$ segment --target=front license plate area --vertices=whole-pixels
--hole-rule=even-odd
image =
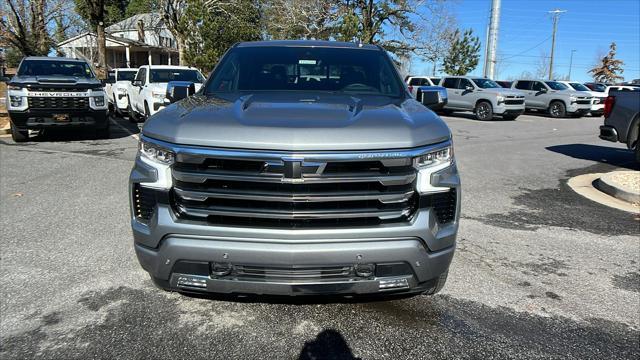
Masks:
[[[69,122],[71,119],[69,115],[70,114],[53,114],[52,116],[54,121],[57,122]]]

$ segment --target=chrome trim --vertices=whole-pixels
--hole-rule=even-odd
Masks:
[[[302,161],[315,162],[340,162],[370,160],[378,160],[382,161],[386,160],[411,158],[423,155],[427,153],[448,147],[452,145],[451,140],[435,144],[428,145],[410,149],[397,149],[366,151],[335,151],[331,152],[327,151],[308,152],[253,150],[244,150],[215,148],[187,145],[179,145],[151,138],[141,135],[139,140],[154,143],[176,153],[176,162],[197,163],[193,161],[205,157],[212,157],[224,159],[236,159],[266,161],[281,161],[285,158],[294,158]]]

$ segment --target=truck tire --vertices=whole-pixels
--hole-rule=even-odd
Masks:
[[[441,291],[444,286],[445,286],[448,275],[448,268],[445,272],[440,275],[437,279],[434,287],[428,290],[423,294],[426,295],[430,295],[428,296],[434,295]]]
[[[564,118],[566,115],[566,108],[563,102],[561,101],[554,101],[550,104],[548,112],[552,118]]]
[[[13,141],[17,143],[22,142],[28,141],[29,137],[29,133],[28,130],[19,130],[11,121],[10,126],[11,130],[11,134]]]
[[[636,162],[640,164],[640,139],[636,144],[635,148],[635,152]]]
[[[139,121],[138,117],[135,111],[132,107],[131,105],[131,101],[129,97],[127,97],[128,100],[127,111],[129,119],[130,122],[134,123],[138,123]]]
[[[493,111],[491,103],[490,103],[486,101],[481,101],[477,103],[475,108],[475,112],[477,119],[482,121],[493,120]]]

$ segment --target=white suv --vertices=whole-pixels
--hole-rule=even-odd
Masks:
[[[134,80],[128,86],[127,94],[129,106],[128,110],[130,118],[135,121],[141,117],[145,119],[164,108],[167,86],[168,83],[173,81],[192,82],[195,84],[195,90],[198,91],[202,85],[205,79],[203,75],[197,69],[183,66],[159,65],[144,65],[139,68]]]
[[[109,72],[108,80],[105,86],[105,91],[106,91],[110,109],[118,115],[122,115],[126,114],[128,108],[127,93],[128,88],[131,82],[135,77],[138,69],[132,68],[118,68]]]
[[[602,116],[604,113],[604,105],[606,98],[606,94],[601,92],[593,91],[591,90],[583,84],[575,81],[557,81],[574,90],[588,93],[593,97],[591,104],[590,114],[593,116]]]

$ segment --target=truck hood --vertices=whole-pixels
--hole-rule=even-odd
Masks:
[[[82,87],[87,88],[92,88],[103,87],[99,80],[92,78],[79,77],[57,76],[15,76],[11,79],[10,84],[14,85],[31,87],[36,86],[55,87],[68,88],[73,87],[78,88]]]
[[[141,131],[145,136],[177,144],[213,147],[265,150],[300,151],[370,150],[411,148],[445,141],[450,138],[450,131],[444,122],[431,111],[413,99],[397,99],[375,96],[356,97],[328,94],[274,93],[263,94],[258,93],[243,96],[209,97],[202,95],[195,95],[169,106],[148,119]]]

